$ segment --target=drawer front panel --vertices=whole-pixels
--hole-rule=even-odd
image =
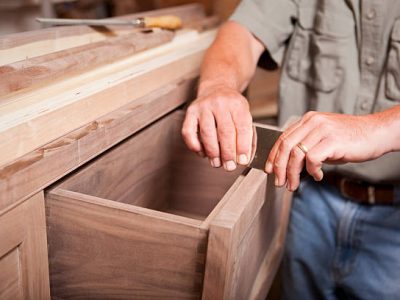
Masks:
[[[59,190],[48,194],[46,198],[48,221],[50,272],[52,296],[61,299],[160,299],[164,298],[177,299],[199,299],[201,294],[205,260],[207,233],[197,227],[167,220],[154,216],[143,215],[141,210],[122,203],[113,202],[90,196]]]

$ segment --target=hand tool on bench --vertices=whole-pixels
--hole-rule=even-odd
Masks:
[[[121,19],[73,19],[51,18],[37,18],[36,20],[41,23],[54,26],[59,25],[70,25],[75,26],[79,25],[98,26],[131,26],[141,28],[155,28],[168,29],[172,30],[179,29],[182,25],[182,21],[179,17],[171,15],[167,15],[163,16],[147,17],[142,17],[129,20]]]
[[[253,123],[255,128],[253,140],[254,146],[252,157],[249,167],[258,169],[263,170],[265,169],[265,164],[269,154],[273,146],[283,131],[275,127],[257,123]]]

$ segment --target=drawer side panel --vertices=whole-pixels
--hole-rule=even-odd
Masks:
[[[276,190],[271,182],[267,183],[267,177],[264,172],[252,169],[240,183],[235,192],[227,199],[226,204],[211,222],[207,255],[207,260],[203,293],[203,299],[265,299],[269,288],[280,262],[291,199],[283,190]]]

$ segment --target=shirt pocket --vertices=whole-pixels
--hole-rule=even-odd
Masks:
[[[324,92],[330,92],[337,88],[341,82],[343,77],[343,70],[340,65],[340,59],[341,55],[345,55],[349,39],[354,33],[354,21],[345,17],[333,14],[326,15],[321,12],[316,12],[311,9],[300,9],[297,26],[292,39],[288,54],[287,72],[290,77],[295,80],[303,83],[316,90]]]
[[[400,101],[400,19],[397,19],[394,24],[391,35],[389,52],[386,70],[386,88],[385,86],[386,97],[391,100]]]

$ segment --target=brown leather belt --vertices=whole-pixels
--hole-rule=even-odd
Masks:
[[[352,179],[336,173],[329,173],[325,175],[323,181],[328,183],[332,185],[338,189],[342,195],[344,197],[354,202],[362,204],[371,205],[399,205],[395,200],[395,189],[394,185],[387,184],[370,184],[364,181]]]

